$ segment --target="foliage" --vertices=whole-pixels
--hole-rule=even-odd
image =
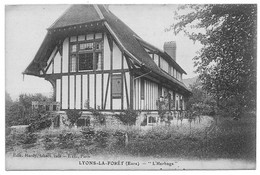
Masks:
[[[73,109],[68,109],[67,111],[66,109],[66,114],[68,118],[69,122],[70,120],[70,125],[73,126],[81,116],[82,114],[82,112],[77,111],[79,110]]]
[[[200,79],[197,79],[195,83],[191,85],[190,84],[191,93],[192,91],[192,96],[188,99],[186,107],[188,111],[192,113],[196,113],[196,115],[211,115],[215,114],[216,104],[216,102],[212,96],[203,89]]]
[[[91,109],[90,110],[90,111],[93,115],[95,118],[96,119],[97,119],[100,124],[103,125],[104,125],[106,121],[105,118],[104,114],[99,111],[101,110]]]
[[[7,97],[9,96],[6,93],[6,126],[21,125],[28,125],[35,121],[37,121],[41,115],[45,113],[45,111],[43,110],[39,110],[33,111],[32,108],[32,101],[51,101],[51,99],[46,97],[41,94],[33,94],[35,95],[29,94],[22,94],[20,95],[18,100],[14,101],[14,102],[9,100],[11,99]]]
[[[74,134],[69,132],[68,133],[60,134],[58,138],[59,138],[59,140],[58,144],[59,148],[64,149],[72,149],[74,146],[74,142],[75,142],[74,138]]]
[[[130,109],[126,109],[128,110],[125,110],[119,114],[115,114],[115,117],[119,119],[124,125],[135,125],[136,120],[138,116],[138,112],[134,110]]]
[[[141,130],[138,127],[132,126],[111,127],[101,126],[93,128],[67,128],[62,130],[58,129],[51,130],[47,129],[38,132],[37,135],[39,146],[36,153],[41,150],[41,145],[45,150],[45,154],[53,153],[53,149],[57,152],[66,156],[69,154],[82,153],[78,156],[87,155],[104,155],[147,156],[158,157],[204,159],[210,158],[235,159],[246,159],[255,161],[256,143],[256,115],[251,113],[237,121],[230,118],[221,118],[217,124],[211,117],[203,116],[201,123],[196,122],[192,122],[191,133],[186,124],[179,127],[174,127],[156,126],[147,130]],[[6,142],[8,144],[7,151],[14,151],[10,148],[16,146],[15,151],[19,147],[23,148],[36,144],[29,144],[17,143],[17,139],[9,136]],[[127,144],[124,134],[128,135]],[[31,150],[26,150],[26,152],[34,151],[35,154],[35,149]]]
[[[42,114],[36,111],[35,111],[33,116],[35,116],[32,119],[30,124],[31,128],[32,131],[36,131],[41,130],[47,128],[49,128],[51,126],[52,122],[52,116],[47,112]]]
[[[211,4],[207,5],[183,5],[179,7],[179,11],[175,15],[175,19],[176,23],[172,25],[169,29],[174,31],[177,34],[182,31],[192,39],[192,40],[200,42],[203,46],[199,53],[200,54],[193,59],[201,80],[203,86],[207,92],[213,95],[216,100],[218,107],[226,109],[228,111],[232,111],[235,116],[241,115],[242,111],[246,111],[255,110],[256,104],[256,49],[257,37],[256,32],[257,8],[256,4]],[[188,12],[188,14],[182,14],[183,11]]]

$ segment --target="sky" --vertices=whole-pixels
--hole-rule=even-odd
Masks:
[[[6,17],[5,18],[5,74],[6,85],[5,89],[14,101],[21,93],[42,93],[45,95],[51,95],[52,91],[52,87],[50,83],[42,78],[25,75],[24,80],[22,74],[22,73],[32,60],[40,46],[47,32],[46,28],[48,28],[70,5],[18,5],[14,6],[6,6],[5,13]],[[168,32],[165,32],[165,28],[169,27],[173,22],[174,12],[177,8],[177,5],[110,5],[108,8],[142,38],[146,41],[163,50],[163,43],[167,41],[176,41],[177,45],[176,59],[178,64],[188,73],[182,77],[185,78],[190,78],[195,76],[192,58],[194,57],[201,46],[197,43],[195,44],[189,39],[181,34],[175,36],[172,31]]]

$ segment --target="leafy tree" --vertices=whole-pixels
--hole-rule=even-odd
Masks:
[[[19,125],[27,125],[40,119],[41,117],[40,113],[41,114],[45,112],[46,111],[37,111],[33,112],[32,109],[32,101],[50,101],[52,100],[47,97],[46,97],[41,94],[33,94],[35,95],[29,94],[21,94],[19,97],[19,99],[13,102],[10,101],[7,94],[6,95],[6,126]]]
[[[195,112],[198,115],[213,115],[215,114],[216,102],[212,96],[204,90],[200,79],[197,79],[190,87],[192,94],[192,96],[188,99],[187,104],[187,110],[191,112]]]
[[[194,59],[194,63],[196,67],[196,71],[200,74],[199,78],[202,80],[202,84],[205,89],[215,97],[218,107],[227,111],[236,116],[240,116],[243,111],[255,110],[256,106],[256,48],[257,38],[256,28],[257,12],[257,4],[210,4],[208,5],[183,5],[179,7],[179,11],[175,15],[176,23],[170,26],[169,30],[174,30],[175,34],[183,32],[193,40],[200,42],[203,46],[198,55]]]

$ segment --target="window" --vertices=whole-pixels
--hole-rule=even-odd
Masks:
[[[78,41],[84,41],[85,39],[85,35],[82,35],[78,36]]]
[[[76,42],[77,41],[77,37],[76,36],[72,36],[71,38],[70,36],[70,42]]]
[[[79,71],[86,70],[93,70],[93,53],[83,53],[85,54],[81,54],[77,55],[79,56]]]
[[[152,116],[149,116],[148,119],[148,123],[156,123],[156,118]]]
[[[95,39],[99,39],[102,38],[102,33],[96,33],[95,35]]]
[[[71,52],[73,53],[77,51],[77,45],[72,45],[71,48]]]
[[[72,54],[70,60],[70,72],[76,72],[76,54]]]
[[[102,70],[103,68],[103,48],[102,46],[103,42],[102,37],[102,33],[100,33],[95,35],[96,38],[94,38],[94,34],[81,35],[77,36],[70,37],[71,44],[70,45],[70,53],[69,68],[70,72],[84,71],[91,70]]]
[[[77,121],[77,127],[82,127],[91,125],[90,124],[90,118],[88,117],[86,118],[79,118]]]
[[[120,75],[118,74],[116,75],[112,75],[112,97],[115,98],[121,98],[122,87],[121,74]]]
[[[171,76],[175,77],[174,76],[174,70],[172,66],[171,67]]]
[[[82,43],[84,44],[80,44],[80,51],[84,51],[85,50],[90,51],[88,50],[93,50],[93,43]]]
[[[168,68],[169,70],[168,66],[168,62],[163,59],[164,58],[160,58],[160,68],[166,72],[168,72]]]
[[[87,40],[93,40],[94,38],[94,34],[88,34],[86,37]]]

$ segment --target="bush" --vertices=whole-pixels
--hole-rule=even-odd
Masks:
[[[104,114],[102,114],[99,110],[91,109],[89,110],[91,111],[93,116],[94,116],[97,121],[98,119],[99,124],[104,125],[106,121],[105,118]]]
[[[51,117],[49,113],[44,113],[46,114],[40,114],[40,117],[38,118],[39,119],[32,122],[30,127],[31,131],[37,131],[45,129],[50,127],[52,123]]]
[[[73,134],[71,133],[63,133],[65,134],[60,134],[58,138],[59,140],[58,144],[59,148],[64,149],[72,149],[74,146]]]
[[[130,109],[128,109],[124,111],[119,114],[115,114],[115,117],[119,119],[124,125],[135,125],[136,120],[138,116],[138,112],[135,112],[137,111]]]
[[[43,145],[44,143],[44,149],[47,150],[53,150],[55,148],[55,144],[54,141],[47,136],[44,138]]]
[[[107,147],[108,143],[108,139],[109,135],[107,132],[101,131],[97,131],[95,135],[94,141],[95,141],[97,145],[96,146],[100,148],[104,148]]]
[[[82,112],[77,111],[79,110],[73,109],[68,109],[67,111],[66,109],[66,114],[70,123],[71,126],[73,126],[81,116],[82,114]]]

